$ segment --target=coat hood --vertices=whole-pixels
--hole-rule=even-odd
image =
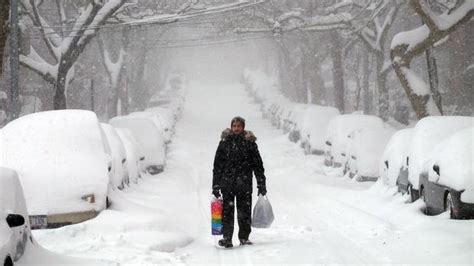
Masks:
[[[249,141],[255,142],[257,139],[253,132],[249,130],[244,130],[244,138]],[[228,136],[232,134],[232,132],[230,128],[226,128],[222,133],[221,136],[221,140],[225,140]]]

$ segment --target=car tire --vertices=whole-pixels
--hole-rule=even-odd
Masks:
[[[450,193],[448,192],[446,196],[445,205],[445,211],[449,211],[450,217],[450,219],[455,219],[457,218],[454,212],[454,205],[452,197]]]
[[[5,259],[4,264],[4,266],[12,266],[14,265],[12,260],[9,256]]]

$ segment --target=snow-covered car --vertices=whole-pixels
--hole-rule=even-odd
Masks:
[[[160,116],[157,114],[152,112],[148,112],[144,111],[146,112],[134,112],[129,114],[129,116],[133,116],[144,117],[151,119],[162,136],[165,143],[166,144],[168,144],[171,140],[172,135],[170,130],[172,130],[164,124],[166,123],[166,122],[162,120]]]
[[[470,127],[459,131],[447,138],[436,146],[428,160],[423,166],[423,170],[420,176],[420,184],[422,188],[422,197],[426,205],[426,213],[434,215],[439,214],[448,210],[452,219],[474,219],[474,174],[473,170],[474,164],[474,157],[473,153],[474,149],[474,127]]]
[[[52,228],[79,222],[90,219],[98,215],[107,205],[107,197],[109,182],[109,172],[111,164],[111,158],[106,152],[106,140],[96,114],[90,111],[82,110],[58,110],[34,113],[24,116],[12,121],[2,129],[2,151],[0,155],[0,165],[15,170],[19,175],[24,192],[32,228]]]
[[[434,148],[447,137],[460,130],[474,126],[474,117],[458,116],[432,116],[430,117],[426,117],[417,122],[413,132],[413,135],[408,154],[408,173],[409,191],[412,201],[416,201],[420,196],[423,189],[420,185],[420,176],[424,164]]]
[[[142,165],[145,159],[145,153],[143,149],[139,143],[138,143],[130,130],[123,128],[117,128],[117,133],[123,143],[126,154],[127,159],[125,164],[127,168],[128,176],[130,181],[134,183],[138,183],[138,178],[140,178],[142,171],[146,170]]]
[[[300,135],[302,140],[301,144],[306,154],[311,154],[324,155],[324,146],[326,130],[328,126],[330,120],[341,113],[336,108],[332,107],[314,105],[310,105],[306,110],[303,117],[302,122]]]
[[[150,113],[157,117],[164,131],[163,133],[165,140],[166,143],[170,143],[172,137],[174,133],[174,125],[176,121],[175,120],[172,111],[168,109],[160,107],[155,107],[153,108],[149,108],[145,110],[146,113]]]
[[[287,125],[289,133],[289,140],[296,143],[297,142],[301,139],[301,129],[303,124],[304,114],[309,105],[305,104],[294,104],[292,108],[291,113],[288,118],[288,125]]]
[[[112,125],[117,128],[126,128],[130,130],[137,141],[141,145],[145,152],[145,159],[143,162],[144,166],[149,173],[154,175],[163,171],[165,164],[165,153],[166,147],[163,135],[161,131],[153,120],[149,115],[130,115],[126,116],[113,117],[109,122]]]
[[[124,188],[125,184],[129,184],[128,170],[126,164],[126,154],[124,146],[121,140],[114,127],[109,124],[101,123],[101,126],[105,134],[108,145],[110,148],[111,163],[111,167],[110,174],[111,172],[110,180],[111,188],[113,189],[117,188],[122,190]]]
[[[32,242],[32,238],[28,218],[27,210],[22,188],[17,174],[14,170],[0,167],[0,260],[3,264],[1,265],[12,265],[16,261],[24,254],[28,244]]]
[[[353,131],[349,136],[348,153],[347,169],[350,178],[354,178],[359,181],[375,181],[380,177],[379,164],[385,148],[391,136],[395,133],[394,129],[388,127],[383,129],[368,129],[364,128]]]
[[[413,132],[413,128],[408,128],[406,129],[402,129],[395,132],[388,142],[385,148],[379,163],[380,173],[380,178],[382,179],[383,183],[390,187],[399,186],[403,186],[408,187],[408,182],[407,157],[409,145]]]
[[[366,129],[381,130],[385,128],[384,122],[377,116],[358,114],[343,114],[345,115],[334,116],[330,121],[326,131],[325,146],[324,150],[325,158],[324,164],[327,166],[331,166],[337,168],[345,166],[348,159],[347,151],[349,140],[349,135],[355,130],[364,128]]]

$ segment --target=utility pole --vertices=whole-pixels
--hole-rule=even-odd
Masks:
[[[19,75],[19,38],[18,15],[18,0],[10,0],[10,92],[11,90],[10,97],[10,121],[15,119],[19,117],[20,110],[19,97],[18,79]]]

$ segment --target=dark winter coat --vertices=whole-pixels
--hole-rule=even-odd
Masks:
[[[213,178],[213,189],[221,189],[222,193],[229,191],[236,193],[241,192],[252,192],[252,171],[257,179],[257,188],[265,187],[265,179],[263,163],[256,142],[256,138],[251,131],[246,131],[238,135],[232,134],[230,129],[226,129],[222,134],[220,143],[217,149],[214,161]]]

